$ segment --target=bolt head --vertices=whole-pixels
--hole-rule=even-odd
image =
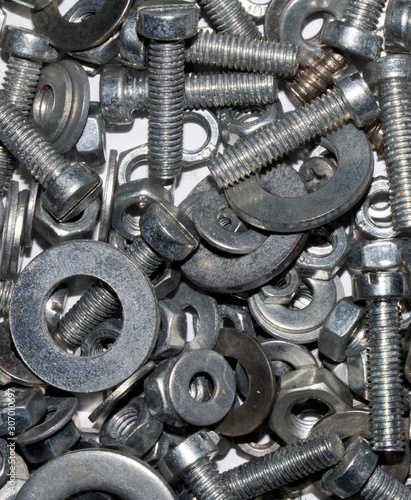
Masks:
[[[390,52],[409,52],[411,49],[411,6],[408,0],[390,0],[387,6],[384,30],[386,48],[390,50]]]
[[[396,78],[401,79],[401,78],[409,80],[411,77],[411,55],[403,54],[391,54],[384,57],[376,59],[376,60],[369,63],[364,67],[364,78],[370,87],[373,89],[381,82],[387,79]]]
[[[11,54],[25,59],[47,63],[49,63],[57,61],[58,53],[54,48],[50,47],[48,37],[27,29],[17,27],[8,25],[4,27],[2,33],[0,41],[0,48]]]
[[[399,272],[371,272],[351,277],[352,291],[353,299],[363,301],[379,299],[394,300],[399,300],[410,296],[410,279],[408,274]]]
[[[350,270],[355,273],[366,271],[399,271],[404,265],[404,258],[402,254],[403,241],[399,239],[392,240],[388,239],[380,239],[382,240],[370,241],[360,240],[355,242],[352,247],[348,263]]]
[[[137,30],[139,34],[147,38],[160,41],[173,41],[185,39],[193,37],[198,31],[199,8],[196,4],[181,0],[149,0],[140,5],[137,26]]]

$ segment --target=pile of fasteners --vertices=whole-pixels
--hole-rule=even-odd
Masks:
[[[0,4],[0,46],[6,58],[0,103],[0,289],[0,500],[168,500],[205,500],[325,498],[363,498],[377,500],[411,500],[409,420],[411,371],[411,244],[407,236],[411,231],[411,4],[404,0],[276,0],[264,4],[250,0],[72,0],[62,15],[55,0],[10,0]],[[304,27],[317,12],[325,12],[320,32],[308,39]],[[206,139],[198,148],[198,123],[206,132]]]

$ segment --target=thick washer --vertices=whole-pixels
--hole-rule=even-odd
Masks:
[[[79,23],[69,22],[61,16],[58,6],[58,1],[55,0],[44,8],[40,10],[32,10],[31,14],[34,27],[37,32],[49,37],[51,44],[60,49],[67,51],[81,51],[89,49],[101,44],[111,36],[120,26],[133,2],[132,0],[105,0],[102,6],[96,13]]]
[[[157,500],[178,500],[174,493],[162,477],[143,461],[118,452],[101,449],[87,449],[72,452],[51,461],[44,465],[33,474],[16,496],[16,500],[31,500],[35,499],[50,500],[63,500],[77,493],[91,491],[106,492],[124,500],[144,500],[148,499]]]
[[[214,430],[218,433],[228,436],[242,436],[250,433],[259,427],[269,414],[272,407],[275,390],[275,379],[271,363],[258,341],[246,332],[232,328],[222,328],[214,351],[224,356],[236,359],[244,368],[247,374],[249,382],[249,392],[242,405],[233,407],[228,414]]]
[[[12,295],[10,321],[11,333],[17,350],[25,363],[37,376],[54,386],[64,390],[84,393],[95,392],[113,387],[132,375],[138,367],[142,365],[151,353],[157,339],[159,324],[159,314],[157,301],[151,285],[145,276],[123,253],[107,244],[95,241],[71,241],[46,250],[31,261],[19,276]],[[44,316],[44,307],[53,289],[67,278],[75,275],[86,275],[96,277],[111,286],[116,293],[122,305],[123,313],[123,326],[121,334],[115,344],[103,354],[95,357],[84,358],[64,352],[56,345],[49,333]]]
[[[99,241],[106,242],[108,238],[111,227],[113,203],[114,203],[114,195],[117,181],[118,163],[117,159],[118,157],[118,151],[113,149],[110,152],[107,167],[106,177],[103,189],[103,193],[102,204],[100,214],[100,226],[98,238]]]
[[[337,168],[335,173],[328,183],[315,192],[292,198],[285,198],[274,195],[263,189],[258,182],[258,177],[254,175],[225,190],[226,197],[233,210],[245,221],[258,228],[284,233],[309,230],[324,225],[341,216],[357,203],[366,191],[372,179],[374,162],[371,146],[365,134],[350,123],[341,129],[321,139],[321,144],[337,157]]]

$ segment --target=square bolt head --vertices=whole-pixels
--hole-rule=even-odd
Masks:
[[[147,38],[160,41],[172,41],[181,40],[193,37],[197,33],[198,29],[199,8],[195,3],[191,3],[181,0],[149,0],[140,5],[139,14],[137,25],[137,30],[139,34]]]

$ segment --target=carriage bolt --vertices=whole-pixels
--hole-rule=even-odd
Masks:
[[[185,89],[184,104],[185,108],[196,109],[210,107],[241,106],[273,103],[277,98],[277,80],[271,75],[262,75],[251,73],[230,73],[211,73],[189,74],[185,76]],[[125,124],[133,122],[133,112],[146,109],[148,97],[148,78],[144,76],[139,76],[125,67],[117,66],[107,66],[103,69],[100,81],[100,91],[103,115],[106,121],[111,124]]]
[[[208,30],[199,30],[198,34],[186,50],[185,54],[186,62],[201,63],[209,65],[224,67],[237,70],[272,74],[280,76],[291,76],[296,73],[299,63],[299,48],[291,43],[263,40],[256,40],[229,33],[218,33]]]
[[[245,9],[239,0],[198,0],[201,7],[207,14],[210,19],[211,23],[216,29],[217,31],[234,34],[248,38],[261,38],[262,36],[257,26],[252,18]]]
[[[409,83],[411,75],[411,56],[404,54],[393,54],[376,60],[367,64],[364,70],[364,76],[371,88],[375,88],[378,93],[380,105],[387,175],[389,183],[389,194],[392,213],[393,229],[398,232],[411,232],[411,131],[409,125],[409,116],[411,112],[411,89]]]
[[[332,469],[324,474],[322,482],[325,488],[335,494],[340,498],[351,498],[355,495],[358,494],[368,500],[411,500],[411,490],[397,480],[377,465],[378,460],[378,456],[373,453],[367,441],[362,436],[351,440],[347,449],[341,462]]]
[[[367,59],[374,59],[379,56],[382,47],[383,41],[382,37],[378,36],[376,32],[379,19],[383,10],[386,0],[348,0],[348,1],[341,20],[334,19],[330,19],[325,22],[321,35],[321,42],[328,45]]]
[[[236,142],[235,146],[229,146],[221,153],[208,162],[208,167],[220,188],[225,188],[253,173],[257,172],[260,168],[305,144],[317,136],[341,127],[351,119],[359,128],[377,117],[379,113],[377,102],[361,76],[351,65],[334,75],[335,87],[313,101],[287,114],[284,118],[261,129],[247,137]]]
[[[65,221],[79,214],[93,201],[99,196],[101,183],[99,175],[84,164],[69,164],[65,158],[56,152],[50,144],[35,130],[22,113],[9,103],[3,92],[0,92],[0,139],[11,152],[30,172],[33,176],[45,189],[44,207],[59,221]]]
[[[233,494],[223,480],[212,460],[218,454],[218,443],[220,439],[218,435],[212,431],[201,431],[192,435],[174,448],[169,452],[159,461],[158,466],[160,472],[169,483],[173,484],[184,478],[184,480],[188,488],[198,500],[236,500],[237,497]]]
[[[173,179],[179,175],[182,169],[183,141],[184,90],[185,76],[185,40],[197,34],[199,10],[195,4],[190,4],[180,0],[149,0],[140,5],[138,14],[137,32],[149,40],[149,46],[148,59],[149,63],[148,92],[148,163],[150,175],[155,178],[167,180]]]
[[[335,434],[327,434],[307,439],[294,443],[229,470],[222,474],[222,478],[238,499],[249,499],[269,492],[281,486],[291,483],[336,464],[343,457],[344,447],[340,438]]]
[[[186,215],[169,203],[163,202],[158,202],[147,209],[140,221],[142,236],[137,237],[126,249],[126,255],[149,277],[167,260],[183,260],[196,248],[199,242],[199,237],[191,221]],[[117,312],[121,305],[117,297],[111,289],[100,280],[92,286],[67,313],[62,319],[59,326],[59,336],[71,348],[80,346],[84,337],[92,331],[97,325],[110,318]]]

